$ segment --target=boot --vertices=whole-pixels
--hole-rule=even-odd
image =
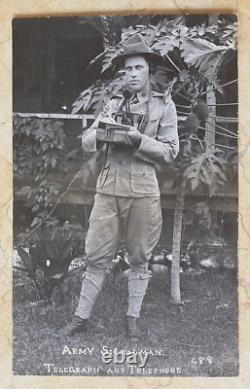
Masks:
[[[132,341],[136,341],[141,337],[141,333],[139,328],[138,325],[138,319],[131,316],[127,316],[126,319],[126,329],[127,337]]]
[[[61,329],[59,331],[59,335],[62,336],[72,336],[77,333],[81,332],[86,333],[87,331],[88,324],[89,320],[87,319],[82,319],[78,316],[75,316],[71,322],[72,323],[70,323]]]

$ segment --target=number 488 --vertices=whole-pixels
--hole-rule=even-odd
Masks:
[[[192,358],[192,359],[191,363],[197,365],[202,365],[207,363],[211,365],[213,361],[213,357],[209,356],[199,356],[201,357],[196,357]]]

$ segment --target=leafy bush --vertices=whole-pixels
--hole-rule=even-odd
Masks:
[[[34,216],[32,227],[39,223],[40,219],[43,219],[48,212],[52,207],[62,187],[61,182],[61,174],[65,172],[65,165],[66,153],[64,141],[65,137],[63,126],[64,122],[31,118],[26,118],[14,117],[13,127],[14,131],[14,148],[13,165],[15,185],[25,188],[25,192],[28,204],[30,205]],[[58,174],[51,175],[54,170]],[[26,181],[29,176],[29,182]]]
[[[21,246],[17,246],[18,253],[22,261],[28,276],[32,281],[38,295],[38,299],[46,300],[50,300],[55,289],[59,287],[64,280],[69,274],[69,267],[74,257],[79,253],[83,254],[84,240],[85,234],[82,227],[78,225],[71,226],[67,223],[63,226],[44,229],[39,232],[36,231],[35,236],[28,242],[28,251]]]

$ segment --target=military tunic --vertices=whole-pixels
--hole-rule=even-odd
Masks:
[[[169,98],[164,102],[164,96],[153,91],[150,96],[136,101],[132,100],[130,106],[131,112],[143,114],[148,116],[139,146],[111,145],[108,150],[106,161],[98,179],[94,204],[89,220],[89,227],[85,247],[87,259],[87,267],[78,305],[76,315],[82,318],[88,318],[97,295],[101,287],[105,275],[109,270],[111,263],[119,246],[121,229],[123,234],[131,268],[128,280],[129,300],[127,315],[138,319],[142,302],[148,283],[148,261],[152,251],[160,238],[162,221],[159,186],[156,175],[156,165],[163,167],[173,161],[177,154],[179,147],[176,110],[173,101]],[[122,96],[115,96],[109,103],[90,128],[84,132],[82,139],[83,149],[88,152],[94,152],[98,150],[98,144],[96,140],[96,129],[99,120],[108,119],[116,120],[118,112],[122,104]]]
[[[147,109],[149,115],[145,130],[139,147],[113,146],[110,147],[106,162],[98,179],[96,188],[98,193],[103,193],[116,196],[129,197],[139,197],[150,196],[159,197],[160,195],[156,172],[157,166],[163,167],[173,161],[178,153],[179,147],[179,143],[177,129],[177,118],[175,106],[170,96],[165,100],[163,95],[153,91],[150,97],[141,98],[138,102],[130,103],[131,112],[145,114]],[[123,96],[115,96],[109,103],[106,108],[99,116],[90,129],[83,134],[82,143],[83,149],[87,152],[93,152],[97,150],[96,135],[95,126],[97,126],[99,120],[111,118],[115,119],[120,106],[122,105]]]

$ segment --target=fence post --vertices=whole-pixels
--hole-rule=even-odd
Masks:
[[[216,113],[216,97],[215,92],[211,84],[208,84],[207,88],[206,101],[209,111],[209,122],[205,122],[205,136],[206,146],[208,150],[214,151],[215,145],[215,135]],[[214,14],[210,15],[209,16],[208,21],[208,25],[217,24],[218,19],[218,15],[217,14],[213,15]]]

